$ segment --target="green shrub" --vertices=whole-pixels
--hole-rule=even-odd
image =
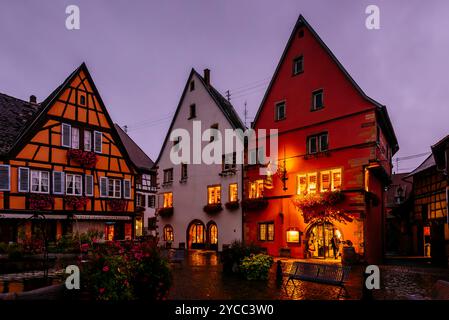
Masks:
[[[263,253],[263,248],[262,248],[254,244],[245,245],[241,241],[237,241],[232,242],[231,246],[228,248],[223,250],[221,257],[223,265],[223,270],[226,272],[236,272],[235,268],[238,268],[240,264],[244,257],[247,257],[253,254]]]
[[[252,254],[248,257],[244,257],[240,265],[240,269],[245,276],[247,280],[264,280],[268,279],[269,271],[274,262],[272,257],[268,255],[264,254]]]

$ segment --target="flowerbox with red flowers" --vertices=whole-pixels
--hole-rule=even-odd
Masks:
[[[305,223],[335,221],[344,223],[347,222],[352,222],[353,219],[343,211],[339,209],[338,204],[344,201],[344,195],[339,191],[328,191],[330,192],[318,193],[311,193],[300,195],[293,199],[293,203],[302,213]]]
[[[233,211],[239,209],[240,205],[238,200],[236,201],[232,201],[225,203],[225,206],[228,210]]]
[[[82,196],[65,196],[64,199],[66,205],[70,207],[74,210],[78,210],[78,209],[82,208],[88,204],[89,200],[89,198]]]
[[[95,167],[97,161],[97,157],[95,153],[96,152],[88,151],[84,151],[80,149],[71,149],[67,151],[67,158],[74,161],[78,163],[82,166],[86,168],[91,168]]]
[[[172,207],[162,207],[157,210],[157,215],[158,215],[164,218],[167,218],[172,216],[174,212],[174,208]]]
[[[126,210],[127,201],[122,199],[109,199],[108,202],[109,208],[112,210],[110,211],[122,212]]]
[[[53,196],[49,195],[37,194],[32,194],[29,201],[31,211],[32,210],[38,210],[51,209],[54,203],[54,199]]]

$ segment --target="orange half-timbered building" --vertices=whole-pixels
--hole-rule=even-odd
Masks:
[[[134,185],[136,170],[127,153],[84,62],[55,90],[40,104],[33,95],[28,102],[2,94],[0,96],[0,241],[19,241],[30,238],[45,229],[48,240],[55,240],[67,233],[83,233],[93,230],[101,232],[106,240],[118,240],[133,238],[133,223],[135,218]]]

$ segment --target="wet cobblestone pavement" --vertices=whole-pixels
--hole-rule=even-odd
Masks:
[[[253,299],[268,300],[313,300],[362,299],[362,267],[356,265],[352,268],[350,277],[346,286],[348,295],[340,295],[340,287],[310,282],[296,281],[294,286],[291,282],[287,285],[277,283],[276,278],[276,263],[271,270],[269,279],[265,281],[247,281],[236,275],[227,275],[222,273],[222,267],[215,252],[194,251],[189,253],[183,263],[173,265],[173,286],[169,295],[169,299],[188,299],[197,300],[202,299],[245,300]],[[420,294],[424,296],[430,296],[432,286],[438,279],[449,280],[449,273],[448,269],[421,268],[417,267],[389,266],[380,266],[381,272],[381,289],[373,292],[373,299],[406,299],[408,294]],[[288,270],[291,260],[282,260],[284,271]]]

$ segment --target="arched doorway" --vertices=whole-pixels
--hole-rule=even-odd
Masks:
[[[188,248],[191,249],[203,249],[205,248],[206,238],[206,230],[205,226],[203,222],[199,220],[193,220],[189,225],[187,231],[187,238]]]
[[[208,223],[207,228],[207,240],[209,248],[209,249],[214,250],[218,250],[218,228],[215,222],[212,221]]]
[[[321,222],[310,225],[307,231],[307,249],[309,258],[333,259],[340,256],[340,251],[342,244],[341,242],[344,240],[343,233],[330,222]],[[336,245],[336,249],[334,252],[334,247],[332,244],[333,241]]]

